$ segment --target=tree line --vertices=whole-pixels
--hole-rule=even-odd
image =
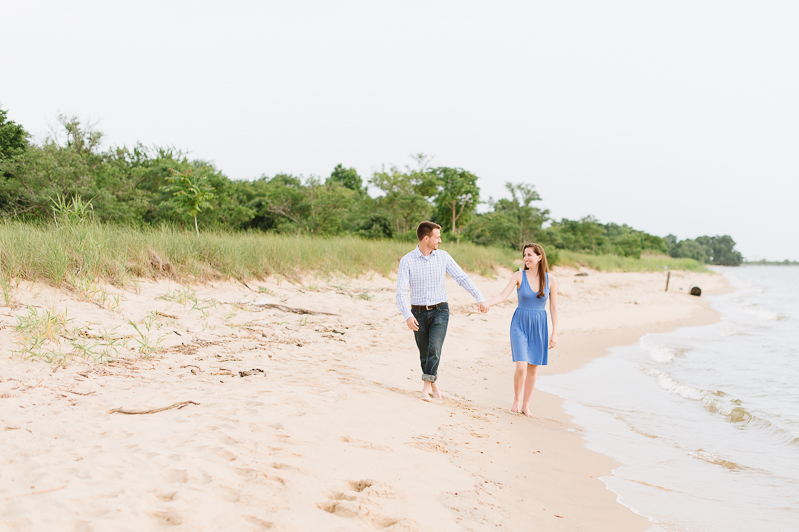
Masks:
[[[525,242],[536,241],[546,246],[555,261],[559,250],[638,257],[646,252],[691,258],[708,264],[739,265],[743,260],[730,236],[707,236],[679,241],[672,234],[664,238],[615,223],[602,224],[591,215],[577,220],[555,220],[537,203],[542,200],[532,184],[506,183],[508,198],[482,200],[477,175],[461,168],[433,166],[431,157],[416,153],[408,167],[386,166],[365,179],[354,169],[338,164],[328,176],[264,175],[254,180],[232,180],[208,161],[192,159],[173,147],[121,146],[102,149],[103,133],[74,117],[58,116],[58,127],[42,141],[34,142],[22,126],[8,119],[7,112],[0,109],[0,211],[4,216],[33,222],[52,219],[54,203],[72,197],[90,203],[94,218],[103,222],[141,226],[166,224],[189,225],[196,231],[214,229],[320,235],[352,234],[371,239],[415,240],[415,227],[419,220],[430,219],[442,225],[444,239],[518,248]],[[486,212],[477,212],[481,202],[489,207]]]

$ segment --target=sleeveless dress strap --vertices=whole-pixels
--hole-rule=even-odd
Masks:
[[[525,270],[524,277],[524,285],[525,283],[527,287],[530,292],[534,294],[536,293],[532,288],[532,287],[529,283],[529,281]]]

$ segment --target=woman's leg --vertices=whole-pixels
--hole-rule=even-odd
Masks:
[[[527,364],[526,372],[526,376],[524,380],[524,390],[522,412],[524,414],[528,417],[534,417],[530,411],[529,405],[536,382],[538,365]]]
[[[514,374],[514,399],[511,411],[515,413],[519,413],[522,402],[523,393],[525,386],[525,380],[528,364],[525,362],[516,362],[516,368]]]

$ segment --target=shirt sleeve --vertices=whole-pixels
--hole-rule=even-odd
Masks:
[[[406,321],[413,316],[409,306],[407,296],[410,277],[410,268],[408,262],[404,256],[400,261],[398,271],[396,295],[396,302],[399,310],[405,320]]]
[[[486,301],[485,300],[481,292],[474,284],[471,280],[449,254],[447,254],[446,267],[446,273],[450,275],[457,283],[474,297],[478,303]]]

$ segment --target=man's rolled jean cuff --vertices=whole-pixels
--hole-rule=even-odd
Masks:
[[[437,380],[437,375],[429,375],[423,374],[422,379],[423,381],[427,381],[433,383]]]

